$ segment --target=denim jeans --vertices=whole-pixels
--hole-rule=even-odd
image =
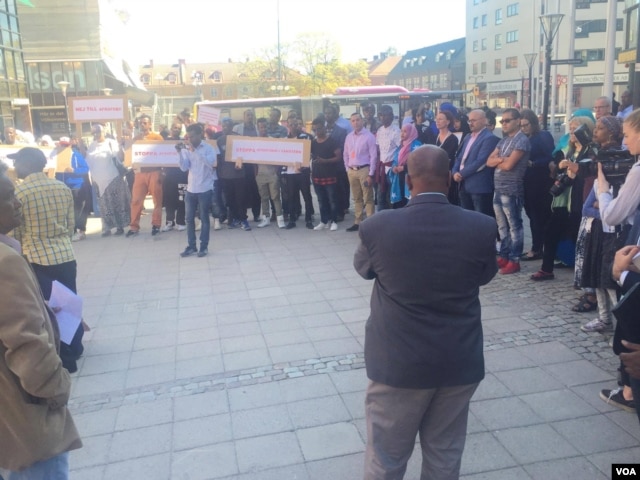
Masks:
[[[502,195],[496,192],[494,195],[493,205],[501,241],[499,255],[511,261],[518,262],[523,252],[524,232],[522,219],[523,197],[515,195]]]
[[[336,223],[338,214],[337,197],[337,184],[330,184],[324,185],[314,184],[314,187],[318,201],[320,211],[321,223],[326,224],[331,221]]]
[[[196,208],[199,208],[202,225],[200,233],[200,251],[208,248],[210,229],[210,217],[209,212],[212,202],[213,191],[211,190],[201,193],[192,193],[187,191],[185,195],[185,202],[186,218],[188,246],[196,250],[195,219]]]
[[[64,452],[49,459],[38,462],[19,472],[13,472],[0,468],[0,476],[6,480],[69,480],[69,464],[68,462],[69,452]]]
[[[492,217],[494,217],[493,198],[494,194],[490,193],[472,194],[460,189],[459,193],[460,203],[461,207],[467,210],[476,211]]]

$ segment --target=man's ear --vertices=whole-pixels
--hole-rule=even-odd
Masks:
[[[413,184],[410,176],[408,172],[405,177],[405,181],[408,187],[410,192],[414,191],[413,190]]]

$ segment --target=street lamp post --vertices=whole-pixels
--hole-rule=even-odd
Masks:
[[[57,84],[61,90],[64,98],[65,112],[66,119],[67,123],[67,128],[68,136],[71,137],[71,128],[69,116],[68,105],[67,94],[67,90],[71,82],[65,81],[58,81]]]
[[[544,93],[542,119],[543,125],[543,129],[546,130],[548,126],[548,114],[550,98],[551,84],[551,66],[552,44],[560,24],[564,15],[557,13],[542,14],[539,18],[545,38],[546,45],[545,48],[545,88]]]
[[[528,67],[528,79],[529,83],[528,90],[528,108],[531,109],[532,107],[532,70],[534,62],[537,56],[537,53],[528,53],[523,55]]]

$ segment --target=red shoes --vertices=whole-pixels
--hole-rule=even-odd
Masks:
[[[508,261],[504,267],[500,268],[499,273],[504,275],[516,273],[520,271],[520,266],[519,262]]]
[[[503,257],[498,257],[497,260],[497,264],[499,269],[506,267],[509,262],[508,259],[507,259]]]

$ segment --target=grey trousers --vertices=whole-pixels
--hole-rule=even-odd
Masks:
[[[416,434],[419,434],[422,453],[422,463],[421,480],[458,480],[462,454],[465,444],[469,404],[478,384],[430,389],[401,389],[370,381],[367,389],[365,402],[367,429],[367,440],[364,480],[399,480],[403,478],[407,467],[407,463],[414,449]]]

